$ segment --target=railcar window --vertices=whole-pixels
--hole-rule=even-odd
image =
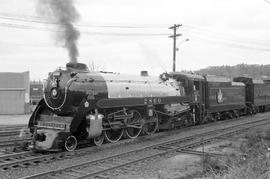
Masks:
[[[199,85],[200,87],[199,82],[199,81],[194,81],[194,90],[199,90]]]
[[[179,91],[181,96],[185,96],[185,90],[183,86],[182,87],[181,82],[179,86]]]

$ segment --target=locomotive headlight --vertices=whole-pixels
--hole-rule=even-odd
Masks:
[[[88,108],[89,106],[89,102],[86,101],[84,104],[85,108]]]
[[[58,94],[58,92],[56,88],[53,88],[51,91],[51,96],[54,98],[56,98]]]

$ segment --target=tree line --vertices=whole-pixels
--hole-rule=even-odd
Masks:
[[[225,76],[230,78],[238,76],[245,76],[255,78],[259,78],[257,79],[264,78],[270,78],[270,65],[265,65],[251,64],[247,64],[241,63],[243,64],[239,64],[232,66],[227,65],[219,66],[210,66],[206,68],[195,71],[195,73],[202,74],[214,75],[221,76]]]

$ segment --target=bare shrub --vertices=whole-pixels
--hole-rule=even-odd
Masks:
[[[231,154],[226,157],[224,166],[228,170],[221,170],[227,172],[222,174],[214,171],[210,174],[211,178],[224,179],[263,179],[270,178],[270,174],[268,177],[268,172],[270,168],[270,154],[267,149],[268,149],[268,143],[267,143],[270,138],[270,130],[262,131],[257,130],[249,132],[246,136],[247,140],[243,142],[240,146],[240,152]]]
[[[203,161],[204,170],[205,172],[209,172],[209,171],[213,173],[220,173],[226,170],[227,170],[227,168],[221,160],[220,158],[216,157],[211,157],[211,156],[206,154],[204,157],[202,163]]]
[[[262,138],[265,140],[270,141],[270,130],[269,129],[267,130],[262,131]]]

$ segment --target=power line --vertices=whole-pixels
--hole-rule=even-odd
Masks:
[[[163,36],[165,37],[169,35],[169,33],[130,33],[106,32],[93,32],[85,31],[81,30],[80,33],[88,35],[96,35],[119,36],[144,36],[142,37],[151,36],[153,37],[158,36]],[[42,27],[37,27],[26,25],[17,24],[7,23],[0,23],[0,26],[5,27],[19,29],[33,30],[46,31],[58,33],[62,31],[59,30],[50,29]]]
[[[155,28],[163,28],[167,27],[167,24],[136,24],[120,25],[122,24],[114,25],[107,25],[89,24],[78,24],[74,26],[82,27],[86,27],[105,28],[117,28],[132,29],[136,29]],[[1,19],[17,21],[27,22],[43,24],[59,25],[63,25],[62,24],[55,22],[50,21],[33,16],[21,16],[12,14],[4,13],[0,13],[0,17]]]
[[[191,34],[188,35],[191,36],[194,42],[197,38],[198,39],[209,42],[213,44],[213,43],[223,45],[225,45],[232,48],[239,48],[247,50],[267,51],[270,51],[270,48],[266,46],[265,47],[258,45],[254,44],[250,44],[238,42],[226,40],[218,39],[213,38],[191,33]]]
[[[44,25],[44,24],[57,25],[61,25],[61,24],[54,22],[47,21],[39,18],[40,17],[28,16],[19,16],[15,14],[1,13],[0,14],[0,19],[2,19],[12,21],[27,22],[32,23],[36,23]],[[158,36],[166,36],[169,34],[167,33],[130,33],[124,32],[126,33],[114,32],[94,32],[84,31],[80,30],[81,33],[91,35],[97,35],[118,36],[144,36],[142,37],[149,36],[153,36],[151,37]],[[62,32],[59,30],[46,28],[38,26],[34,26],[23,24],[6,23],[4,22],[5,23],[0,23],[0,26],[4,27],[22,29],[31,29],[45,31],[56,32]],[[127,26],[119,25],[76,25],[76,27],[90,27],[109,28],[128,28],[132,29],[149,28],[154,28],[154,26],[145,24],[146,25],[125,25]],[[157,27],[156,25],[155,28]]]
[[[227,33],[214,31],[208,28],[205,28],[192,25],[186,25],[184,26],[183,27],[183,31],[186,31],[186,33],[190,33],[197,34],[213,38],[217,38],[216,39],[229,41],[237,43],[254,44],[259,45],[270,46],[270,41],[260,39],[256,38],[256,39],[248,37],[242,37],[238,35],[240,33],[237,33],[237,35],[234,33]]]
[[[94,35],[101,35],[116,36],[143,36],[143,37],[147,36],[151,36],[155,37],[156,36],[160,36],[165,37],[169,35],[169,33],[116,33],[118,32],[114,33],[98,32],[92,32],[82,31],[83,34]]]
[[[245,49],[250,49],[262,51],[268,51],[270,50],[265,44],[265,47],[259,44],[255,43],[250,44],[236,41],[232,40],[218,38],[207,35],[198,34],[197,32],[189,31],[184,33],[188,34],[186,35],[191,34],[188,36],[192,36],[193,41],[197,39],[200,39],[205,41],[212,42],[225,45],[230,47],[234,47]],[[112,36],[121,36],[126,37],[124,36],[133,37],[157,37],[165,37],[171,34],[167,33],[118,33],[94,32],[82,31],[82,34],[91,35]],[[18,29],[31,30],[48,31],[56,33],[61,32],[58,30],[50,29],[42,27],[36,27],[24,25],[8,23],[0,23],[0,26],[10,28]]]
[[[204,36],[200,39],[208,39],[208,41],[214,41],[228,45],[229,44],[237,44],[236,46],[241,47],[239,46],[251,48],[249,46],[259,46],[263,45],[265,46],[270,45],[269,41],[256,40],[252,39],[244,39],[249,42],[243,42],[236,40],[238,36],[234,36],[231,34],[225,33],[221,33],[211,30],[211,29],[189,24],[185,24],[182,29],[188,31],[185,33],[190,33],[196,36]],[[57,25],[61,25],[58,23],[48,21],[36,16],[29,16],[6,13],[0,12],[0,19],[3,19],[11,21],[26,22],[44,25],[44,24]],[[113,36],[134,37],[157,37],[168,36],[170,33],[144,33],[146,32],[141,33],[127,32],[123,33],[119,32],[93,32],[85,30],[80,30],[82,34],[91,35]],[[115,25],[110,25],[80,24],[76,27],[84,27],[107,28],[124,28],[129,29],[152,28],[163,28],[167,24],[135,24],[125,25],[121,24]],[[32,30],[47,31],[55,33],[61,32],[53,28],[44,27],[36,26],[26,24],[20,24],[8,23],[2,22],[4,23],[0,23],[0,26],[3,27],[18,29]],[[267,49],[269,48],[254,47],[257,49]]]
[[[0,45],[3,46],[14,46],[27,47],[25,46],[30,47],[41,48],[39,47],[43,48],[46,47],[44,48],[48,47],[46,48],[54,47],[55,49],[55,46],[46,45],[44,44],[45,45],[41,44],[25,44],[27,43],[22,44],[16,43],[4,42],[0,42]]]

